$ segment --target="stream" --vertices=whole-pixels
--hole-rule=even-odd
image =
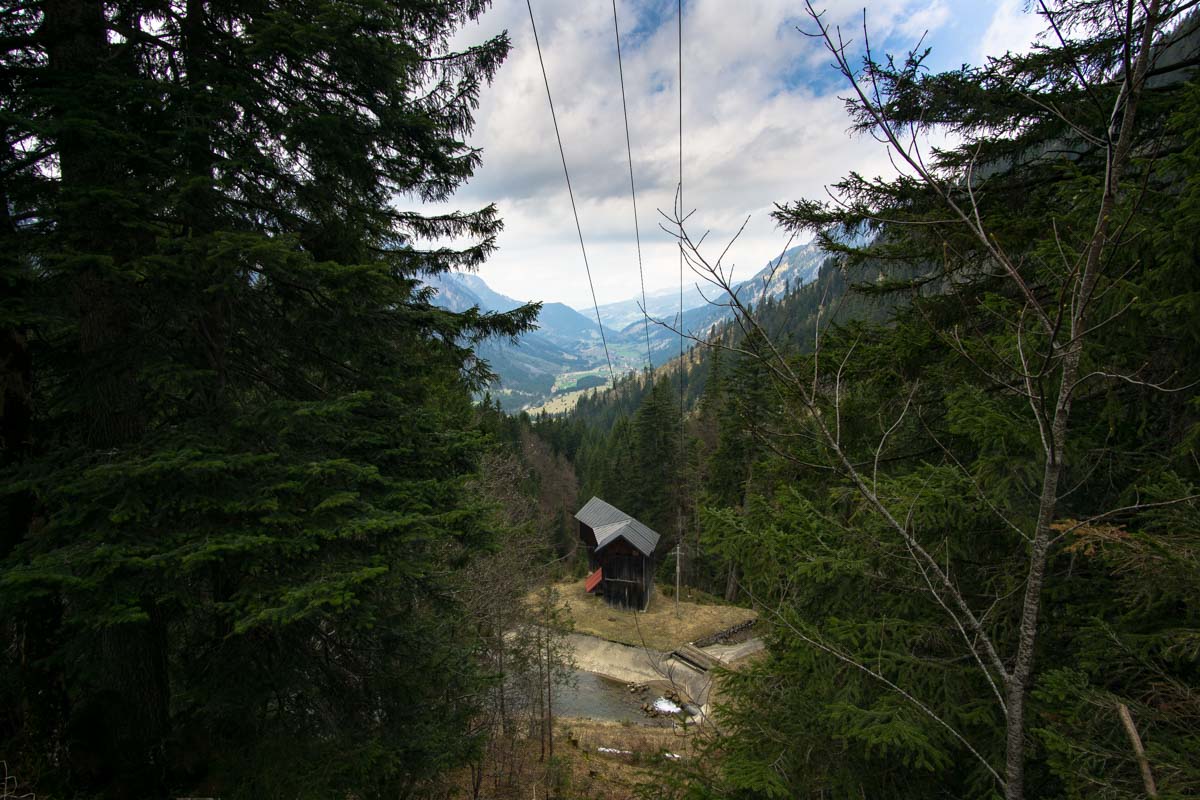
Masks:
[[[640,710],[641,703],[648,701],[653,702],[656,693],[630,693],[627,684],[593,673],[581,670],[575,670],[570,684],[556,687],[554,699],[554,712],[556,716],[587,718],[653,726],[671,724],[668,720],[650,718]]]

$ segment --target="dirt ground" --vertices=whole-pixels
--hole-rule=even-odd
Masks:
[[[598,721],[563,720],[559,728],[571,769],[571,792],[565,796],[576,798],[632,798],[638,785],[656,782],[661,773],[661,765],[669,759],[694,757],[696,736],[688,731],[663,728],[627,727],[617,723]]]
[[[538,760],[539,744],[536,738],[523,742],[523,769],[516,783],[496,790],[487,780],[483,796],[496,800],[548,800],[626,800],[635,796],[638,786],[655,783],[661,777],[662,765],[669,760],[692,758],[696,753],[696,733],[687,729],[655,728],[594,720],[560,719],[555,722],[555,759],[554,763]],[[470,798],[469,773],[463,772],[450,795],[455,798]]]
[[[555,584],[560,606],[568,608],[576,632],[596,636],[607,640],[664,652],[672,651],[681,645],[721,631],[757,616],[754,611],[736,606],[704,604],[680,600],[677,617],[674,599],[655,594],[646,612],[627,611],[609,607],[601,598],[585,593],[583,579]]]

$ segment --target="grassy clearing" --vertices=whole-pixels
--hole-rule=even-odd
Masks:
[[[680,599],[677,617],[675,600],[656,593],[647,612],[626,611],[610,607],[602,599],[585,593],[583,580],[555,583],[559,605],[568,610],[575,631],[628,645],[645,646],[658,651],[671,651],[684,644],[718,632],[757,616],[752,610],[729,605],[719,605]]]
[[[555,377],[552,389],[555,393],[574,388],[579,380],[586,377],[597,377],[603,379],[607,383],[608,376],[607,367],[603,366],[586,370],[576,371],[563,373]]]
[[[573,409],[580,398],[597,390],[596,387],[559,394],[538,406],[532,407],[527,410],[531,416],[535,416],[544,411],[548,414],[553,415],[565,413]]]

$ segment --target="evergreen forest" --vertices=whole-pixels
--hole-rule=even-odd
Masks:
[[[482,164],[471,138],[478,104],[511,50],[507,34],[462,44],[490,3],[480,0],[16,0],[0,8],[0,798],[596,798],[572,782],[572,745],[555,734],[554,687],[571,681],[570,625],[548,586],[585,573],[572,513],[598,495],[658,531],[658,593],[669,596],[676,574],[689,592],[757,611],[763,656],[717,676],[721,691],[704,726],[680,725],[695,757],[661,760],[635,793],[660,800],[783,798],[1196,798],[1200,793],[1200,19],[1191,0],[1037,2],[1048,31],[1037,48],[946,71],[929,67],[930,49],[858,55],[815,5],[797,3],[800,25],[841,83],[849,127],[891,154],[893,178],[849,172],[822,197],[779,197],[773,219],[787,236],[816,238],[828,255],[816,279],[750,306],[739,299],[722,251],[678,209],[667,222],[690,273],[728,316],[706,333],[680,332],[682,357],[594,388],[564,415],[506,413],[482,348],[535,330],[540,303],[500,313],[438,307],[430,277],[478,268],[494,253],[503,223],[496,205],[433,215],[422,206],[449,200]]]

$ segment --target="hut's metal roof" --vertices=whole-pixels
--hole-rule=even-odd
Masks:
[[[594,529],[615,522],[632,519],[631,516],[597,497],[593,497],[574,515],[577,520]]]
[[[601,549],[616,538],[623,538],[631,544],[647,557],[652,556],[660,538],[659,534],[631,516],[597,497],[593,497],[575,514],[575,518],[592,529],[596,537],[596,551]]]

